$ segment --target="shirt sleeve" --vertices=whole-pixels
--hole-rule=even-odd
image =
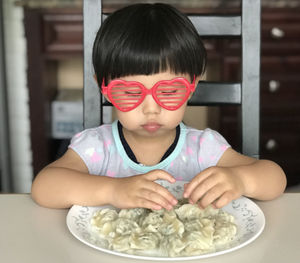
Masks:
[[[199,137],[199,144],[198,161],[201,171],[209,167],[214,166],[216,165],[223,154],[230,146],[223,136],[216,131],[215,131],[208,128],[203,131]]]
[[[105,149],[104,145],[103,136],[98,128],[94,128],[92,129],[88,129],[75,135],[71,140],[69,147],[79,155],[86,165],[90,174],[98,175],[101,174],[101,171],[105,157]]]

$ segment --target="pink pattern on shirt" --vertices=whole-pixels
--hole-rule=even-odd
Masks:
[[[104,146],[108,149],[111,144],[111,140],[106,140],[108,141],[104,141]]]
[[[91,161],[95,163],[95,162],[99,162],[102,158],[101,155],[100,155],[96,152],[94,152],[91,157]]]
[[[187,155],[192,155],[193,153],[193,151],[191,147],[187,147],[186,152]]]
[[[79,138],[81,136],[82,132],[80,132],[76,134],[75,137],[75,138]]]
[[[222,145],[221,148],[222,151],[224,151],[229,147],[226,145]]]
[[[211,160],[215,160],[216,157],[213,155],[211,155],[210,158]]]
[[[199,140],[200,145],[206,140],[204,138],[200,138],[200,142]]]
[[[117,173],[109,170],[107,172],[107,176],[111,177],[115,177],[116,174]]]
[[[177,176],[179,177],[175,177],[176,181],[183,181],[183,177],[181,176]]]

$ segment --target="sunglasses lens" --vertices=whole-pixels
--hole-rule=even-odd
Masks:
[[[185,84],[179,81],[178,82],[174,82],[170,84],[161,84],[157,87],[156,92],[156,96],[162,107],[163,107],[169,110],[175,110],[179,108],[186,100],[188,98],[189,92],[188,94],[188,89]]]
[[[119,110],[124,111],[128,111],[134,109],[140,102],[142,98],[142,88],[137,85],[127,86],[123,84],[116,84],[111,87],[110,92],[110,97],[112,101],[112,102]]]

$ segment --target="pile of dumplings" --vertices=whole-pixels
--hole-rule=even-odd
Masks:
[[[158,210],[153,210],[141,208],[115,210],[111,208],[106,208],[96,211],[91,220],[91,226],[93,231],[99,235],[104,242],[102,244],[105,248],[129,254],[148,256],[175,257],[194,256],[207,253],[211,253],[217,250],[226,248],[236,235],[237,231],[237,227],[234,221],[234,217],[230,214],[220,209],[215,209],[210,206],[205,209],[200,208],[194,204],[188,204],[185,200],[181,200],[173,209],[169,211],[164,209]]]

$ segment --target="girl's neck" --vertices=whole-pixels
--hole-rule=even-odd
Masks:
[[[176,136],[176,127],[168,132],[163,134],[151,136],[141,136],[134,132],[132,132],[123,127],[122,128],[123,134],[127,142],[135,145],[137,144],[142,146],[143,147],[150,147],[153,145],[169,144],[173,143],[174,140]]]
[[[163,136],[157,136],[147,137],[137,136],[129,131],[123,128],[123,134],[125,139],[139,163],[146,165],[154,165],[160,162],[160,161],[169,148],[173,143],[175,139],[176,135],[176,129],[172,130],[167,134]]]

